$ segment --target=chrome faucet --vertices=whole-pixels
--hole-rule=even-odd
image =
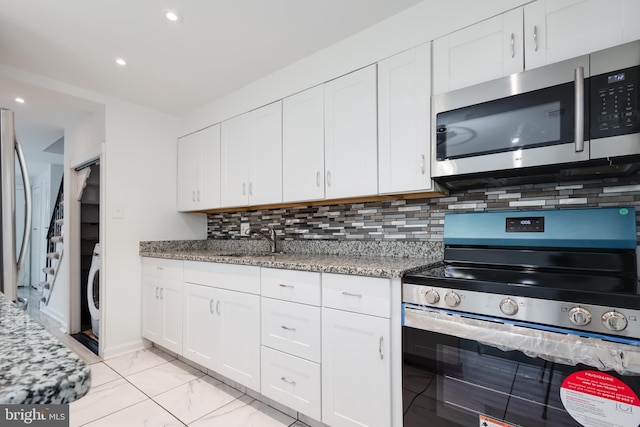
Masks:
[[[261,229],[255,227],[251,227],[246,230],[246,234],[250,236],[253,234],[258,234],[260,237],[268,242],[270,246],[270,252],[275,254],[276,250],[276,237],[277,239],[276,233],[274,229],[268,226],[264,226],[268,231],[268,235],[264,233]]]

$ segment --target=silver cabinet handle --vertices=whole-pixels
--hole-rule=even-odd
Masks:
[[[288,326],[282,325],[281,324],[281,328],[285,330],[292,331],[296,331],[296,328],[286,327]]]
[[[284,288],[294,288],[294,286],[293,285],[283,284],[282,283],[278,285],[281,287]]]
[[[574,71],[574,84],[575,96],[574,100],[575,108],[575,115],[574,126],[575,142],[574,144],[576,152],[582,152],[584,149],[584,71],[583,67],[577,67]]]
[[[289,384],[294,385],[297,383],[295,381],[286,379],[287,378],[283,376],[282,378],[281,376],[281,380]]]
[[[155,290],[155,295],[156,299],[159,299],[159,287],[156,287]]]
[[[194,201],[196,201],[196,196],[195,192],[196,193],[194,189],[192,192],[192,201],[196,202]]]
[[[329,171],[327,171],[327,175],[326,182],[327,186],[331,187],[331,172]]]
[[[352,293],[344,291],[341,293],[346,296],[349,296],[361,298],[362,296],[362,294]]]
[[[537,26],[534,26],[533,29],[533,35],[534,47],[534,51],[538,52],[538,41]]]
[[[164,288],[160,288],[160,299],[163,300],[164,298]]]
[[[249,194],[250,196],[253,195],[253,183],[251,183],[253,182],[249,183]]]
[[[514,58],[515,56],[515,37],[514,33],[511,33],[510,41],[511,51],[511,57]]]
[[[383,336],[380,336],[379,343],[379,351],[380,359],[382,360],[384,358],[383,349]]]
[[[426,167],[425,169],[426,163],[426,159],[424,154],[421,155],[421,159],[420,170],[422,175],[424,175],[426,171]]]
[[[216,312],[219,316],[220,314],[220,301],[219,299],[216,303]]]
[[[318,187],[320,187],[321,181],[320,181],[321,179],[321,175],[319,170],[316,175],[316,182]]]
[[[209,303],[210,313],[211,313],[215,312],[213,310],[213,304],[214,300],[212,299],[210,299],[210,305]]]
[[[201,190],[197,190],[197,201],[200,201],[201,200],[200,191]]]
[[[243,196],[246,196],[246,183],[243,182],[242,187],[242,192]]]

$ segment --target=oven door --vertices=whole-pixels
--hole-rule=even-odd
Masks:
[[[640,360],[637,347],[478,319],[463,317],[453,312],[431,310],[405,303],[403,310],[403,389],[404,427],[473,426],[487,427],[532,426],[614,426],[637,427],[640,423],[640,375]]]
[[[434,177],[461,175],[589,160],[589,144],[584,112],[588,110],[588,88],[589,60],[588,55],[570,60],[439,95],[433,96],[434,120]]]

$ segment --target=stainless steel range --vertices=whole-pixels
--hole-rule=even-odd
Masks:
[[[613,208],[446,214],[444,228],[445,258],[442,264],[406,276],[403,280],[403,427],[499,426],[586,427],[618,426],[637,427],[640,423],[640,307],[636,261],[636,212],[632,207]]]
[[[582,333],[607,335],[609,339],[640,338],[640,296],[638,292],[636,257],[636,221],[634,208],[612,208],[448,214],[445,218],[444,241],[444,262],[440,265],[406,276],[403,287],[403,302],[520,322],[533,323],[532,327],[573,329]]]

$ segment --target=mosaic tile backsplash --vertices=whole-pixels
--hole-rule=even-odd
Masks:
[[[281,239],[288,240],[318,239],[331,240],[442,241],[444,217],[446,212],[459,212],[513,210],[559,209],[589,207],[631,206],[640,212],[640,177],[614,178],[574,182],[567,184],[532,184],[452,193],[447,197],[425,199],[401,200],[300,207],[208,214],[208,239],[223,239],[248,238],[240,234],[241,223],[247,222],[254,226],[268,225],[275,229]]]

